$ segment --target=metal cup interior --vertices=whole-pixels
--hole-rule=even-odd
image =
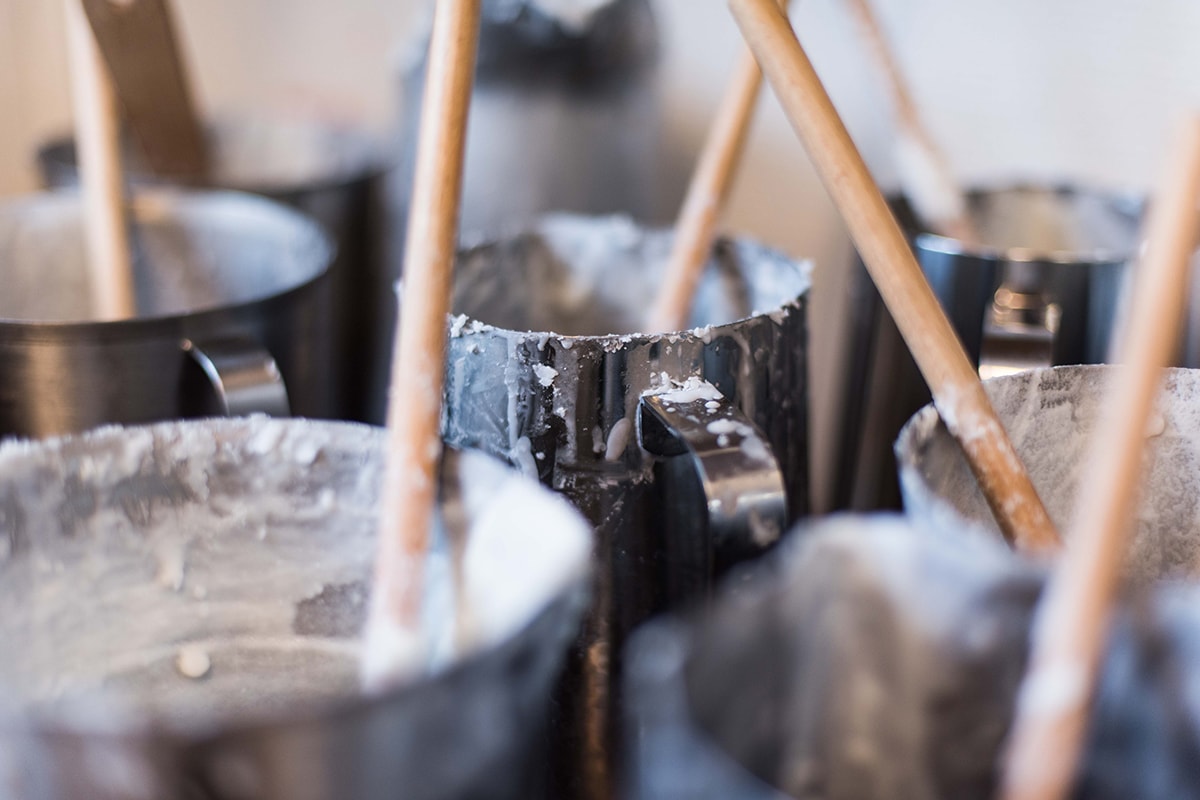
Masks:
[[[1046,565],[1025,561],[995,539],[924,529],[922,523],[892,515],[827,518],[808,525],[780,552],[733,580],[703,614],[655,621],[638,632],[627,676],[636,742],[626,796],[634,800],[772,800],[819,797],[835,800],[883,800],[896,797],[994,798],[1028,656],[1030,631],[1045,584]],[[1168,798],[1189,796],[1196,791],[1196,669],[1196,641],[1200,626],[1200,587],[1175,583],[1131,590],[1113,613],[1073,793],[1091,798]]]
[[[336,244],[336,256],[330,270],[332,364],[333,410],[337,417],[381,423],[394,304],[391,289],[395,277],[389,275],[382,252],[382,175],[387,167],[380,143],[358,130],[311,119],[283,117],[259,113],[218,115],[206,127],[212,167],[202,182],[207,187],[260,194],[307,214],[323,227]],[[37,153],[44,183],[52,187],[76,186],[78,175],[74,142],[68,137],[47,142]],[[139,148],[127,141],[124,155],[127,174],[140,184],[182,182],[169,176],[155,176],[145,164]]]
[[[16,780],[17,797],[98,798],[392,798],[398,786],[419,797],[522,797],[539,768],[538,749],[549,693],[580,615],[591,534],[565,502],[480,453],[447,453],[441,478],[442,510],[425,568],[424,628],[431,646],[425,674],[392,691],[369,697],[358,687],[359,635],[371,581],[383,437],[380,429],[336,423],[246,418],[103,429],[83,436],[0,447],[0,651],[0,782]],[[78,759],[78,752],[108,753],[106,758]]]
[[[919,263],[967,352],[986,377],[1039,366],[1104,362],[1123,305],[1128,263],[1137,252],[1142,202],[1133,197],[1072,185],[1020,184],[978,188],[968,194],[969,212],[982,242],[970,245],[925,231],[901,197],[890,203],[912,241]],[[889,448],[907,419],[930,399],[926,385],[862,265],[856,270],[853,309],[848,326],[848,368],[845,372],[834,507],[870,510],[900,507],[900,496]]]
[[[862,800],[902,797],[984,798],[994,796],[996,771],[1026,657],[1029,624],[1042,583],[1039,569],[1018,559],[1002,544],[977,536],[935,538],[897,514],[866,517],[832,517],[807,524],[782,549],[744,573],[732,576],[712,605],[686,618],[650,623],[635,638],[627,681],[632,697],[630,726],[639,732],[630,779],[632,800],[717,800],[728,797],[762,800],[817,797]]]
[[[721,241],[698,286],[689,320],[689,331],[645,334],[646,316],[659,285],[671,244],[670,232],[642,229],[624,217],[592,217],[558,214],[544,217],[534,231],[465,251],[457,266],[454,301],[455,311],[494,328],[564,339],[596,339],[609,348],[650,339],[704,337],[704,328],[717,328],[759,315],[784,314],[810,287],[810,268],[748,241]]]
[[[1069,533],[1080,474],[1091,454],[1088,448],[1096,426],[1101,424],[1108,381],[1121,379],[1119,366],[1066,366],[1020,373],[986,382],[987,392],[1059,531]],[[1200,472],[1200,371],[1177,369],[1168,372],[1155,416],[1147,433],[1147,460],[1136,530],[1127,563],[1128,576],[1137,581],[1192,577],[1200,573],[1200,492],[1196,485]],[[1000,533],[956,442],[951,437],[931,405],[917,413],[903,429],[895,447],[906,511],[921,528],[955,532],[976,529],[998,537]]]
[[[139,319],[171,318],[266,301],[320,280],[328,268],[333,249],[323,232],[303,216],[260,198],[228,192],[190,192],[163,189],[140,191],[132,198],[134,274]],[[61,191],[24,196],[0,203],[0,259],[5,275],[5,289],[0,295],[0,324],[61,325],[96,321],[85,251],[81,201],[77,192]]]
[[[632,421],[641,393],[696,375],[704,376],[763,427],[775,448],[782,453],[788,444],[764,419],[779,410],[770,407],[764,386],[789,387],[771,402],[792,410],[783,416],[804,415],[804,305],[810,285],[810,266],[746,241],[721,241],[699,285],[687,331],[644,334],[645,320],[669,252],[670,234],[642,229],[625,218],[551,215],[527,232],[471,248],[460,254],[455,275],[451,353],[447,427],[450,437],[507,455],[536,472],[545,472],[557,461],[565,466],[593,463],[600,468],[638,468],[649,463],[626,436],[609,441],[621,419]],[[503,381],[516,408],[496,403],[496,392],[483,392],[475,377],[483,372]],[[796,441],[804,445],[803,425],[790,428]],[[527,451],[530,443],[545,457],[535,462]]]

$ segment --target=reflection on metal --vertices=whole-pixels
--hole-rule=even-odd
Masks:
[[[80,269],[82,249],[78,192],[56,190],[0,203],[0,377],[0,436],[40,437],[71,433],[110,423],[135,424],[202,414],[264,412],[320,417],[331,413],[327,267],[331,257],[330,241],[313,221],[265,199],[235,193],[150,189],[136,191],[132,200],[138,318],[100,322],[93,321],[86,271]],[[200,392],[181,390],[203,372],[180,346],[187,339],[210,351],[208,366],[225,401],[209,403],[214,391],[204,380]],[[232,338],[243,340],[236,349],[222,343]]]
[[[243,337],[207,340],[201,346],[190,340],[183,340],[183,349],[201,369],[211,385],[215,403],[214,413],[221,416],[244,416],[253,413],[263,413],[273,416],[286,416],[290,414],[286,387],[274,358],[254,341]]]
[[[670,528],[667,532],[668,551],[703,552],[702,563],[732,563],[755,554],[749,550],[768,547],[780,538],[788,519],[784,482],[779,465],[753,423],[727,400],[694,400],[681,404],[672,402],[669,395],[645,395],[638,409],[641,447],[658,456],[683,458],[696,477],[672,482],[665,487],[667,507],[679,511],[665,515]],[[690,526],[677,525],[677,519],[696,518],[695,508],[707,511]],[[694,594],[706,595],[712,584],[704,584]],[[670,547],[682,540],[684,547]],[[694,598],[682,595],[680,602]],[[700,573],[711,575],[711,568]]]
[[[639,334],[670,245],[670,235],[638,228],[626,219],[555,215],[529,231],[460,253],[455,286],[455,318],[451,326],[443,432],[448,442],[506,456],[566,495],[597,530],[593,603],[568,666],[556,722],[555,797],[610,799],[615,791],[620,712],[618,685],[624,642],[635,627],[653,615],[707,593],[716,579],[740,560],[768,549],[780,513],[781,489],[791,518],[808,512],[806,301],[809,268],[747,241],[719,241],[698,290],[689,331]],[[762,448],[778,462],[776,482],[755,480],[743,486],[724,470],[748,455],[715,452],[731,446],[737,430],[708,436],[683,419],[649,419],[642,409],[646,392],[670,390],[690,378],[702,378],[732,416],[712,418],[754,429]],[[679,423],[687,435],[667,434],[660,422]],[[703,445],[706,452],[698,461],[684,451]],[[709,481],[716,507],[706,497],[702,479]],[[756,495],[769,482],[771,499]],[[709,529],[710,509],[719,521]]]

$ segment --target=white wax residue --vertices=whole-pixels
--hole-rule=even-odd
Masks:
[[[186,560],[185,553],[187,544],[182,540],[175,539],[163,541],[159,546],[157,580],[161,586],[172,591],[177,592],[181,590],[185,581]]]
[[[538,479],[538,468],[532,452],[532,445],[529,437],[521,436],[516,442],[511,453],[511,458],[522,474],[534,480]]]
[[[558,374],[557,370],[542,364],[534,364],[532,368],[541,386],[546,387],[551,387]]]
[[[364,635],[359,667],[363,688],[370,692],[377,692],[407,682],[425,669],[429,648],[422,632],[403,627],[394,621],[391,615],[386,613],[370,613]]]
[[[769,461],[771,457],[768,449],[763,441],[757,435],[750,435],[743,439],[740,450],[750,459],[760,461]]]
[[[611,4],[614,0],[531,0],[532,4],[548,15],[554,17],[566,29],[573,32],[584,31],[590,24],[592,19],[597,12],[604,7]]]
[[[197,645],[190,644],[181,647],[176,660],[176,666],[181,675],[190,679],[197,680],[203,678],[209,674],[212,666],[210,657],[205,649]]]
[[[590,556],[590,532],[572,506],[557,496],[549,497],[533,482],[511,476],[473,525],[464,563],[468,601],[472,622],[491,637],[507,636],[529,621],[549,596],[577,579],[586,570]]]
[[[606,453],[606,443],[602,428],[597,424],[591,431],[593,451],[596,454]]]
[[[669,379],[664,372],[662,385],[646,394],[662,397],[674,403],[683,404],[703,400],[711,402],[724,400],[723,396],[717,388],[698,376],[690,376],[682,383]]]
[[[620,459],[628,445],[632,430],[631,420],[627,417],[616,422],[611,429],[606,443],[605,454],[605,461],[614,462]]]
[[[721,419],[710,422],[706,427],[709,432],[715,434],[724,434],[735,433],[744,436],[752,434],[752,430],[748,426],[731,419]]]

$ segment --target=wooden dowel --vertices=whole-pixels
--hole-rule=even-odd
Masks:
[[[649,328],[650,332],[671,332],[681,330],[686,326],[696,288],[711,250],[717,224],[744,149],[762,83],[762,74],[752,54],[747,51],[741,57],[720,104],[694,172],[674,232],[674,238],[663,282],[650,315]]]
[[[1200,116],[1189,121],[1150,212],[1147,250],[1138,268],[1128,326],[1119,351],[1120,370],[1106,389],[1103,423],[1096,428],[1085,465],[1066,552],[1057,564],[1037,612],[1030,665],[1022,686],[1007,759],[1001,796],[1007,800],[1055,800],[1069,796],[1082,748],[1088,713],[1107,636],[1108,620],[1128,548],[1140,486],[1146,427],[1164,374],[1176,351],[1185,311],[1191,257],[1197,238],[1197,204],[1200,199]]]
[[[945,156],[924,124],[894,55],[868,0],[846,0],[873,55],[885,80],[887,92],[891,98],[901,139],[898,143],[899,172],[903,189],[921,220],[934,232],[969,244],[978,243],[979,237],[969,217],[966,201]]]
[[[83,7],[112,80],[114,90],[123,107],[126,122],[140,146],[147,163],[156,175],[176,181],[202,182],[208,169],[207,142],[192,95],[192,88],[169,3],[165,0],[82,0]]]
[[[94,313],[99,320],[130,318],[136,314],[136,299],[124,202],[117,107],[112,85],[79,0],[64,0],[64,7],[80,178],[86,257]]]
[[[959,442],[1004,535],[1024,551],[1057,550],[1059,537],[988,399],[977,374],[914,257],[907,242],[782,11],[773,0],[729,0],[737,22],[807,150],[818,174],[838,207],[873,280],[932,391],[935,404],[950,433]]]
[[[383,686],[415,668],[422,653],[419,633],[424,563],[437,496],[437,469],[441,453],[440,424],[447,328],[461,192],[467,122],[479,31],[480,0],[438,0],[434,15],[410,209],[399,318],[393,352],[387,422],[386,470],[381,491],[380,534],[362,677],[368,686]]]

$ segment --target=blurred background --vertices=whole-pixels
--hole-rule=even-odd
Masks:
[[[1152,5],[1106,0],[1010,0],[1002,4],[951,0],[877,0],[876,5],[931,129],[968,185],[1026,178],[1066,179],[1104,187],[1143,190],[1154,180],[1172,122],[1181,110],[1200,102],[1199,4],[1185,0],[1157,0]],[[420,39],[429,9],[423,0],[206,0],[174,4],[202,107],[216,112],[245,110],[311,113],[373,130],[385,141],[395,141],[402,92],[397,67]],[[816,265],[816,287],[811,308],[814,493],[816,511],[826,506],[846,327],[851,249],[835,213],[775,102],[767,94],[728,213],[726,230],[747,233]],[[43,0],[0,0],[0,195],[27,191],[39,185],[33,155],[37,144],[70,128],[70,102],[60,3]],[[722,0],[655,0],[662,44],[661,83],[664,117],[661,194],[653,215],[660,223],[671,220],[690,164],[740,46],[737,32]],[[892,184],[890,108],[849,16],[837,0],[799,0],[792,11],[799,34],[879,180]]]

